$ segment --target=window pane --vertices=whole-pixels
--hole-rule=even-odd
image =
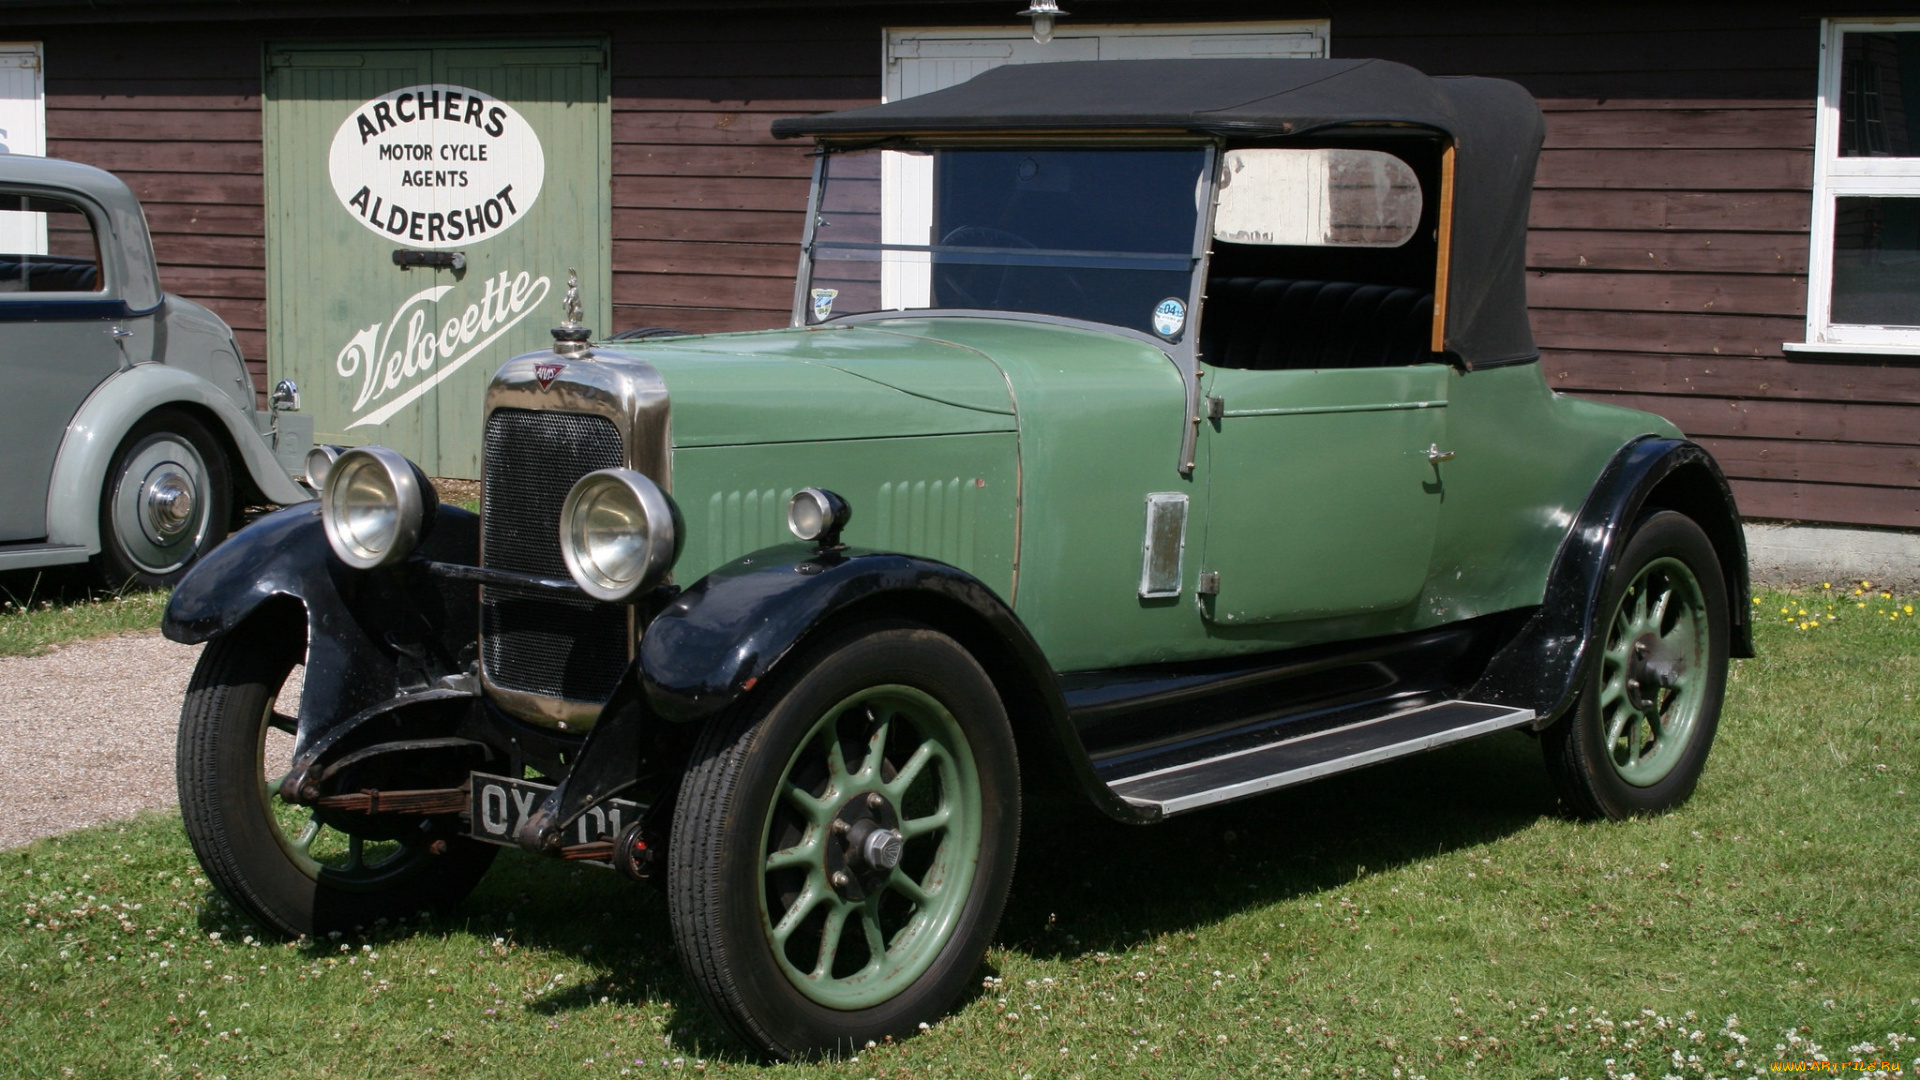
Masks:
[[[1920,156],[1920,31],[1873,33],[1847,33],[1844,40],[1842,67],[1840,154],[1849,157],[1884,156]]]
[[[1878,197],[1843,197],[1836,200],[1833,285],[1830,318],[1833,323],[1885,326],[1920,326],[1920,198]]]
[[[811,321],[867,311],[960,308],[1051,314],[1149,331],[1156,308],[1169,297],[1184,301],[1190,290],[1206,151],[1196,147],[1054,149],[941,148],[929,152],[857,151],[835,153],[827,161],[816,222],[808,296]]]
[[[99,269],[98,251],[90,219],[78,206],[57,199],[0,193],[0,293],[25,292],[96,292],[105,287]]]

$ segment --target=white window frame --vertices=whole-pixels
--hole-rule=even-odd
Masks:
[[[8,82],[14,82],[13,73],[28,72],[32,87],[29,95],[8,98],[9,106],[0,112],[0,143],[11,155],[44,156],[46,152],[45,97],[42,44],[35,42],[0,42],[0,69],[6,69]],[[0,250],[25,254],[46,254],[48,242],[45,215],[20,212],[0,213]]]
[[[1839,197],[1862,196],[1920,197],[1920,158],[1844,157],[1839,156],[1843,45],[1848,32],[1920,32],[1920,19],[1831,19],[1823,21],[1816,123],[1805,342],[1787,342],[1782,347],[1789,352],[1876,353],[1920,356],[1920,328],[1833,323],[1830,319],[1836,204]]]

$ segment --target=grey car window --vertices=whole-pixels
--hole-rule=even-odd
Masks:
[[[65,200],[34,194],[0,192],[0,293],[89,293],[105,289],[98,244],[90,216],[78,205]]]

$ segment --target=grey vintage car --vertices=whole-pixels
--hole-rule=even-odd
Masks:
[[[239,507],[260,503],[292,504],[314,497],[296,478],[312,439],[312,418],[297,415],[298,389],[283,381],[269,410],[255,409],[255,392],[229,326],[199,304],[162,292],[145,216],[130,188],[110,173],[78,163],[37,157],[0,156],[0,433],[0,571],[91,562],[101,585],[168,585],[225,536]]]

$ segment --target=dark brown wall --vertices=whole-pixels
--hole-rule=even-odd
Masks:
[[[1440,8],[1338,3],[1331,12],[1334,55],[1396,58],[1435,74],[1472,73],[1514,77],[1541,99],[1550,127],[1531,216],[1532,303],[1547,376],[1556,388],[1663,413],[1710,447],[1723,463],[1749,516],[1920,528],[1920,361],[1788,356],[1779,345],[1803,337],[1819,7],[1751,2],[1743,5],[1611,4],[1576,12],[1514,4]],[[1012,22],[1005,3],[732,15],[581,15],[568,31],[607,33],[613,40],[615,329],[667,324],[695,331],[784,325],[807,184],[805,150],[767,135],[772,117],[869,103],[879,94],[883,26]],[[167,288],[208,304],[234,325],[262,380],[265,324],[259,68],[264,40],[447,37],[444,23],[364,14],[352,20],[46,28],[50,151],[119,171],[147,203]],[[1069,7],[1083,23],[1191,16],[1185,5],[1086,1]],[[1211,19],[1327,16],[1327,9],[1220,3],[1207,6]],[[528,37],[550,32],[544,20],[506,18],[489,29]],[[1896,15],[1916,5],[1888,4],[1874,12]]]

